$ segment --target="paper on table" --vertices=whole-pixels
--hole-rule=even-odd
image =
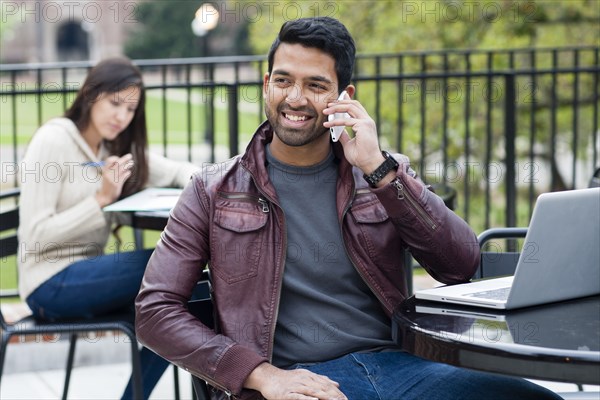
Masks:
[[[171,210],[175,205],[183,189],[167,188],[148,188],[128,197],[111,204],[103,208],[104,211],[150,211]]]

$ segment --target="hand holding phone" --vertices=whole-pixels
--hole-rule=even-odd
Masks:
[[[331,137],[333,142],[337,142],[341,134],[344,130],[346,126],[334,126],[330,128]],[[350,117],[349,113],[343,112],[345,113],[340,113],[330,114],[328,117],[328,121],[332,121],[336,119],[349,119]],[[347,93],[343,91],[338,98],[338,100],[344,100]]]

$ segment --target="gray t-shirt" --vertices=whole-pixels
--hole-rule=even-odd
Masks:
[[[378,301],[356,271],[345,251],[336,209],[336,181],[338,173],[333,153],[321,163],[308,167],[297,167],[284,164],[274,159],[267,146],[267,155],[269,176],[276,190],[279,201],[284,210],[287,230],[287,253],[280,304],[275,336],[273,364],[280,367],[286,367],[298,363],[309,363],[325,361],[353,352],[392,346],[390,320],[385,314]]]

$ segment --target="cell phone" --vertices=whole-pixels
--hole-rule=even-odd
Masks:
[[[344,130],[346,126],[335,126],[330,128],[331,137],[333,142],[337,142],[340,136]],[[344,112],[345,113],[338,113],[332,114],[328,116],[328,121],[332,121],[335,119],[347,119],[351,117],[348,113]],[[345,99],[346,91],[343,91],[338,98],[338,101]]]

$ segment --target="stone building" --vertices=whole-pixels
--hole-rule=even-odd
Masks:
[[[0,8],[3,28],[0,40],[0,58],[3,63],[46,62],[98,59],[122,53],[124,40],[129,29],[135,26],[134,12],[138,2],[131,0],[14,0],[3,0],[0,4]]]

